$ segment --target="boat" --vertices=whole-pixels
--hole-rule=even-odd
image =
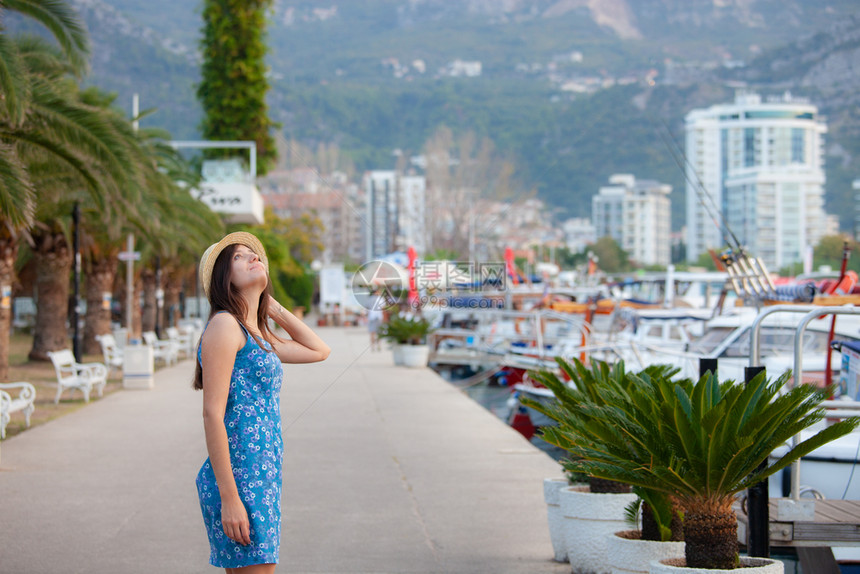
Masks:
[[[598,342],[586,347],[577,346],[575,341],[562,342],[556,355],[569,360],[586,354],[588,358],[612,361],[623,360],[630,370],[640,370],[654,364],[671,364],[679,368],[678,377],[698,377],[701,359],[715,360],[721,380],[744,381],[745,368],[751,365],[753,330],[761,313],[749,308],[738,308],[735,312],[706,319],[702,315],[673,312],[661,315],[650,311],[638,318],[638,327],[612,341]],[[772,308],[760,325],[758,353],[767,372],[776,376],[794,367],[795,339],[802,314],[822,308],[815,305],[792,305],[789,313],[774,313]],[[831,316],[822,316],[809,322],[802,335],[803,363],[802,381],[824,386],[828,356],[833,369],[833,380],[838,380],[842,359],[840,352],[830,348]],[[519,399],[524,396],[540,402],[554,401],[552,393],[526,375],[514,385],[511,405],[511,417],[526,415],[536,429],[553,422],[540,413],[522,404]],[[834,330],[836,339],[860,345],[860,314],[839,317]],[[555,362],[555,355],[531,359],[534,369],[548,369],[561,376],[561,371]],[[703,333],[696,338],[693,334],[699,328]],[[511,363],[507,355],[504,363]]]

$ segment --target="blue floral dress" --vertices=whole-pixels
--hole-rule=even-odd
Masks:
[[[208,457],[197,475],[196,482],[201,508],[210,543],[210,564],[221,568],[233,568],[259,564],[278,563],[281,517],[282,457],[283,445],[281,429],[279,399],[283,371],[282,364],[268,342],[264,341],[265,350],[245,331],[247,339],[243,348],[237,353],[232,373],[224,421],[227,432],[231,464],[238,491],[247,511],[250,524],[250,543],[246,547],[225,536],[221,519],[221,499],[211,464]],[[202,350],[198,347],[198,362]]]

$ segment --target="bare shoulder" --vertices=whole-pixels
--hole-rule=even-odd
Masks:
[[[219,313],[211,319],[205,331],[201,342],[204,352],[209,349],[219,351],[237,351],[243,347],[245,343],[245,336],[238,322],[235,317],[228,313]]]

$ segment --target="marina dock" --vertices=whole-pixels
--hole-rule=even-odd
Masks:
[[[478,573],[569,573],[570,565],[553,563],[542,488],[542,478],[560,476],[560,465],[431,370],[394,367],[390,351],[371,352],[365,328],[323,328],[319,333],[333,349],[330,358],[322,364],[286,365],[281,402],[285,444],[282,535],[279,572]],[[24,432],[0,444],[0,573],[216,573],[208,563],[209,549],[193,479],[206,456],[201,413],[201,394],[190,389],[194,363],[188,361],[157,371],[154,391],[121,390],[63,417]]]

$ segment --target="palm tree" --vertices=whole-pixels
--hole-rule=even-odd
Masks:
[[[759,482],[824,444],[854,430],[860,423],[860,419],[850,418],[826,427],[814,436],[800,443],[775,462],[768,462],[769,455],[793,436],[823,420],[826,411],[818,405],[829,396],[831,390],[802,385],[783,391],[792,374],[786,373],[771,382],[761,373],[745,386],[729,381],[721,383],[710,372],[696,382],[686,379],[673,382],[669,377],[632,375],[630,386],[612,385],[601,390],[602,401],[559,404],[556,408],[563,423],[549,434],[549,438],[563,444],[571,454],[570,467],[589,474],[663,492],[678,501],[684,511],[684,533],[687,567],[729,569],[738,566],[737,537],[737,520],[732,507],[735,494]]]
[[[218,216],[205,204],[193,198],[187,188],[196,184],[199,177],[175,150],[164,143],[171,138],[167,131],[156,129],[142,129],[137,134],[142,153],[143,199],[136,202],[135,209],[113,209],[108,216],[97,208],[85,213],[83,251],[86,268],[87,313],[84,331],[84,343],[86,352],[98,352],[99,348],[95,340],[96,335],[110,333],[110,312],[102,306],[103,293],[112,291],[117,272],[118,262],[117,257],[126,233],[133,232],[141,239],[146,262],[156,256],[162,257],[164,269],[168,271],[184,267],[186,274],[194,269],[199,255],[223,230],[223,224]],[[147,274],[147,267],[138,265],[135,275],[139,278]]]
[[[0,125],[6,130],[17,131],[27,122],[34,86],[26,58],[21,49],[21,43],[7,35],[2,25],[5,11],[13,11],[33,19],[49,30],[60,46],[73,73],[80,77],[86,69],[89,47],[86,33],[71,7],[59,0],[1,0],[0,5],[0,95]],[[0,290],[10,289],[15,277],[14,264],[17,257],[20,234],[31,224],[35,208],[35,191],[17,140],[0,134]],[[8,378],[8,358],[11,309],[0,308],[0,381]]]
[[[121,250],[121,238],[99,237],[97,240],[89,230],[81,252],[88,254],[83,259],[83,274],[85,278],[85,291],[86,311],[84,319],[83,344],[84,353],[93,354],[101,352],[100,346],[96,340],[96,336],[110,333],[111,315],[110,306],[105,307],[104,294],[112,294],[119,263],[118,255]],[[85,227],[91,230],[91,225]]]
[[[33,345],[29,357],[36,360],[46,360],[49,351],[65,348],[68,340],[66,330],[69,278],[72,260],[68,228],[72,202],[80,200],[87,209],[100,211],[105,218],[118,211],[132,211],[143,196],[146,182],[145,171],[150,168],[129,121],[119,112],[109,107],[111,99],[93,88],[80,92],[75,82],[66,74],[67,70],[45,44],[34,43],[32,71],[37,75],[28,121],[21,131],[12,133],[10,137],[18,137],[21,149],[37,191],[36,221],[30,232],[36,268],[38,298]],[[56,134],[58,147],[49,151],[38,143]]]
[[[100,302],[103,291],[111,291],[116,276],[117,258],[123,238],[131,231],[141,240],[142,264],[136,266],[136,277],[140,279],[155,258],[160,257],[165,277],[181,279],[194,271],[200,253],[224,232],[222,220],[205,204],[191,196],[189,189],[197,185],[199,176],[179,154],[166,143],[170,138],[169,132],[157,129],[140,129],[138,136],[150,164],[157,167],[153,170],[146,170],[146,200],[138,203],[134,212],[125,212],[107,222],[103,217],[87,221],[88,234],[93,237],[84,250],[85,259],[95,275],[87,274],[87,297]],[[94,335],[110,332],[108,313],[96,309],[91,326],[88,302],[88,314],[85,329],[85,343],[96,349]],[[176,293],[178,289],[170,288],[167,292]],[[150,286],[154,298],[155,283]],[[154,316],[148,319],[154,324]]]
[[[221,217],[210,209],[207,205],[194,197],[188,189],[176,188],[174,192],[165,197],[162,208],[173,215],[167,222],[158,245],[163,269],[163,282],[161,286],[165,291],[165,313],[169,304],[174,302],[178,303],[179,293],[182,288],[182,284],[191,285],[196,281],[197,264],[202,253],[207,247],[224,235],[225,227]]]

